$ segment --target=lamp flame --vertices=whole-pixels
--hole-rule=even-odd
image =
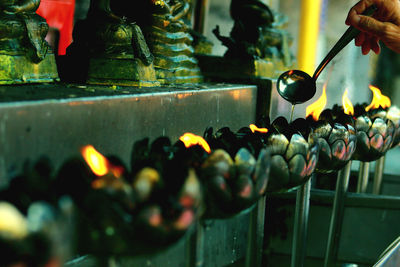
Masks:
[[[249,127],[252,132],[255,133],[256,131],[262,133],[267,133],[268,131],[268,129],[266,128],[259,128],[254,124],[250,124]]]
[[[117,178],[121,177],[123,173],[123,168],[118,166],[114,166],[99,152],[91,145],[88,145],[81,148],[81,153],[86,162],[89,166],[93,173],[97,176],[103,176],[107,174],[111,171],[112,174]]]
[[[344,113],[348,115],[354,115],[354,108],[350,100],[347,95],[348,95],[348,89],[346,89],[342,97],[342,104],[344,109]]]
[[[316,121],[318,121],[319,117],[327,103],[326,88],[327,84],[325,83],[323,87],[323,91],[322,94],[318,100],[306,107],[306,117],[312,115],[313,119]]]
[[[191,133],[186,133],[180,137],[179,140],[183,142],[186,148],[188,148],[195,145],[199,145],[208,153],[212,152],[211,151],[210,147],[206,141],[200,136],[195,135]]]
[[[380,90],[376,87],[371,85],[369,85],[370,90],[373,92],[373,98],[370,104],[364,109],[367,111],[369,111],[371,109],[376,109],[380,107],[385,108],[390,107],[391,105],[391,103],[390,98],[382,94]]]

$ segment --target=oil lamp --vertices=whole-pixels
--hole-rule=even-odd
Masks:
[[[202,160],[203,156],[209,154],[202,148],[207,146],[204,140],[200,140],[198,136],[189,133],[181,137],[176,144],[172,145],[169,139],[165,137],[158,138],[150,145],[147,139],[135,142],[131,162],[132,167],[131,184],[136,197],[137,206],[132,213],[133,217],[132,226],[135,230],[135,235],[133,239],[136,243],[131,244],[131,248],[138,252],[148,253],[165,247],[180,238],[196,220],[201,212],[202,194],[199,180],[194,167],[201,165],[196,160]]]
[[[29,206],[29,210],[35,209],[35,213],[29,212],[27,216],[23,215],[11,202],[0,201],[0,250],[2,253],[0,260],[0,266],[52,266],[57,267],[61,266],[60,259],[56,256],[52,247],[55,235],[60,233],[52,232],[49,228],[55,229],[50,224],[54,225],[56,221],[55,214],[47,203],[43,203],[35,202]],[[42,214],[43,208],[47,210],[47,214]],[[46,223],[42,223],[45,216],[47,220]],[[64,245],[69,240],[63,240]]]
[[[206,193],[205,195],[207,204],[206,217],[211,218],[219,218],[228,217],[243,211],[252,206],[265,192],[267,186],[268,176],[268,155],[266,150],[262,150],[257,161],[251,153],[245,148],[240,148],[236,154],[234,159],[225,151],[221,149],[216,149],[202,165],[202,179]]]
[[[381,94],[380,90],[371,85],[369,87],[373,93],[373,98],[370,105],[358,105],[356,109],[357,118],[357,122],[356,126],[359,133],[359,144],[356,153],[357,158],[361,160],[360,166],[360,170],[358,178],[357,192],[365,192],[368,184],[369,162],[373,160],[377,160],[375,167],[373,193],[379,194],[382,179],[384,164],[384,156],[387,150],[393,146],[397,145],[398,141],[396,136],[398,131],[399,120],[398,119],[400,114],[396,107],[391,107],[391,102],[389,98]],[[370,153],[369,158],[366,153]],[[358,149],[360,149],[360,153],[358,153]],[[390,110],[390,116],[388,110]]]
[[[299,119],[289,124],[285,118],[281,117],[275,119],[269,128],[270,130],[266,136],[265,141],[266,147],[271,150],[271,173],[267,191],[278,191],[284,189],[288,189],[305,183],[311,176],[317,164],[319,150],[317,142],[311,137],[307,141],[300,132],[304,130],[306,125],[306,121]]]
[[[19,210],[25,214],[31,204],[36,201],[43,201],[52,202],[55,197],[52,187],[53,180],[51,175],[52,169],[50,162],[47,158],[43,157],[33,164],[33,166],[25,163],[24,172],[11,179],[8,187],[0,192],[0,199],[12,203]]]
[[[370,85],[370,89],[373,93],[373,98],[370,104],[364,109],[368,112],[370,112],[370,116],[373,118],[377,117],[381,118],[385,120],[388,119],[392,121],[394,125],[395,131],[393,139],[392,147],[396,146],[400,141],[400,109],[396,106],[392,106],[391,103],[390,98],[382,94],[380,90],[376,87]]]
[[[276,191],[285,190],[299,186],[297,189],[294,228],[294,235],[292,247],[292,262],[301,262],[304,255],[302,249],[305,245],[306,241],[306,235],[308,224],[308,218],[309,204],[311,184],[310,179],[314,171],[318,161],[319,147],[317,143],[310,134],[307,141],[303,136],[310,132],[305,119],[298,119],[290,123],[283,117],[278,117],[272,124],[267,127],[269,131],[264,137],[266,146],[271,152],[271,171],[267,191]]]
[[[213,134],[211,128],[206,131],[205,137],[213,150],[209,157],[205,160],[201,167],[201,179],[204,185],[205,195],[205,200],[207,205],[205,217],[210,218],[222,218],[231,216],[241,212],[248,211],[266,191],[269,174],[269,152],[260,146],[254,149],[254,144],[251,144],[250,136],[240,131],[234,134],[229,128],[225,127]],[[253,155],[250,151],[258,151],[258,154]]]
[[[390,99],[380,94],[380,90],[370,85],[370,89],[373,91],[374,95],[373,99],[370,105],[366,107],[363,105],[358,105],[355,110],[355,116],[356,118],[355,127],[357,131],[357,148],[353,158],[364,162],[368,162],[376,160],[383,156],[392,145],[395,132],[395,124],[385,116],[382,116],[382,108],[387,108],[390,103]]]
[[[326,262],[330,262],[334,256],[335,247],[337,246],[337,233],[341,227],[344,207],[344,201],[347,191],[351,167],[351,159],[356,149],[357,139],[353,118],[354,112],[354,108],[351,102],[347,96],[348,92],[346,88],[342,98],[342,106],[334,105],[332,109],[322,110],[326,104],[326,100],[315,112],[307,107],[307,115],[312,114],[307,118],[313,129],[312,134],[318,141],[320,148],[319,160],[316,168],[318,173],[329,173],[334,171],[338,171],[336,182],[335,194],[333,204],[325,260]],[[323,97],[326,99],[324,85],[323,92]],[[318,106],[316,101],[314,106]]]
[[[392,144],[392,148],[393,147],[397,146],[400,142],[400,109],[396,106],[390,106],[385,117],[390,120],[394,123],[395,128],[394,139]]]
[[[196,161],[209,153],[204,151],[200,153],[196,142],[192,147],[186,148],[183,141],[179,141],[173,146],[167,137],[160,137],[150,144],[148,138],[135,142],[132,153],[131,164],[131,172],[128,172],[119,159],[115,157],[105,157],[92,146],[85,146],[80,150],[85,161],[75,159],[66,163],[60,170],[56,184],[59,192],[71,195],[78,207],[79,224],[77,229],[80,239],[77,247],[78,253],[88,253],[105,256],[114,255],[132,255],[152,253],[164,248],[179,239],[198,218],[201,210],[202,193],[194,166],[201,166]],[[202,155],[197,157],[192,155]]]
[[[92,146],[88,145],[81,148],[81,153],[84,160],[84,164],[78,165],[79,160],[75,163],[77,167],[73,168],[74,173],[67,173],[72,177],[79,177],[85,182],[80,185],[79,181],[76,185],[83,188],[84,195],[78,195],[76,192],[71,194],[78,208],[78,224],[77,229],[80,239],[76,246],[79,253],[90,253],[96,255],[118,255],[130,252],[130,245],[134,232],[131,226],[133,218],[132,214],[136,206],[135,195],[132,188],[126,179],[128,175],[126,169],[118,158],[112,157],[105,157]],[[59,179],[66,176],[62,171],[59,175]],[[69,190],[73,190],[73,184]]]
[[[334,110],[327,109],[322,111],[325,106],[327,101],[325,91],[327,86],[324,86],[323,93],[320,98],[306,109],[306,116],[312,130],[312,137],[318,142],[320,149],[318,163],[315,170],[320,173],[328,173],[342,169],[351,158],[356,148],[357,139],[355,130],[351,124],[353,119],[351,117],[354,113],[354,109],[350,101],[347,96],[347,89],[345,92],[342,99],[343,105],[343,110],[338,110],[338,107]]]

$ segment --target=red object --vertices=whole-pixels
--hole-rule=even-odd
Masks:
[[[72,40],[73,23],[74,15],[75,4],[75,0],[41,0],[40,5],[36,12],[36,13],[45,18],[47,22],[50,27],[58,29],[60,34],[59,40],[58,51],[58,55],[65,55],[67,47],[71,44]]]

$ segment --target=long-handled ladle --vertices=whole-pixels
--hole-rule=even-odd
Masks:
[[[314,95],[316,91],[316,81],[321,73],[330,61],[353,39],[361,32],[352,26],[351,25],[348,29],[337,42],[322,61],[315,71],[312,77],[304,71],[298,70],[290,70],[285,72],[280,75],[277,81],[277,89],[279,94],[293,105],[305,102],[311,99]],[[371,5],[361,14],[367,16],[371,16],[377,9],[375,5]]]

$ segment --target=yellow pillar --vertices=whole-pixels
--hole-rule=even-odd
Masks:
[[[322,1],[324,0],[302,0],[301,8],[301,12],[299,33],[298,56],[298,65],[299,69],[305,71],[311,76],[312,76],[315,70],[317,46],[317,41],[319,29],[319,23]]]

